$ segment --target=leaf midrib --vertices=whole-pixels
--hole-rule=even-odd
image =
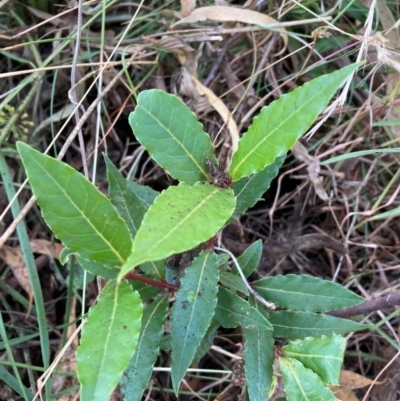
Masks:
[[[249,150],[247,152],[246,156],[241,159],[236,166],[231,175],[233,178],[240,167],[253,153],[257,151],[260,146],[267,140],[277,131],[281,129],[280,127],[285,124],[292,118],[294,114],[298,114],[301,110],[320,95],[320,93],[319,93],[314,96],[314,97],[310,98],[308,102],[303,103],[301,107],[296,109],[296,113],[293,113],[289,116],[269,133],[269,135],[267,135],[262,139],[258,143],[256,146]],[[278,103],[280,99],[284,99],[285,98],[281,98],[277,100]],[[333,82],[330,86],[334,86]],[[247,136],[250,133],[246,133]],[[277,157],[281,155],[277,155],[276,157]]]
[[[208,175],[203,168],[197,161],[189,151],[178,138],[174,135],[170,129],[165,126],[156,116],[139,104],[136,107],[141,109],[146,113],[152,117],[157,123],[167,131],[170,135],[181,147],[186,153],[193,162],[195,165],[203,175],[206,180],[208,177]]]
[[[72,199],[67,193],[64,189],[38,162],[35,158],[31,158],[37,165],[51,180],[61,191],[65,196],[71,203],[75,208],[84,218],[89,225],[93,228],[94,232],[98,234],[109,247],[121,262],[122,266],[125,262],[125,260],[113,246],[91,222],[90,220],[78,207]],[[75,170],[74,173],[78,173]],[[105,196],[103,195],[100,193],[101,196]]]

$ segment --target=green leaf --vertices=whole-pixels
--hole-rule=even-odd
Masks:
[[[132,238],[125,223],[118,214],[115,208],[105,196],[81,174],[66,164],[48,156],[44,155],[25,144],[18,142],[17,147],[22,159],[31,186],[46,222],[54,233],[71,251],[75,252],[84,259],[91,260],[113,266],[122,266],[131,252]]]
[[[256,269],[260,261],[262,255],[263,247],[263,243],[261,239],[259,239],[249,246],[237,259],[238,263],[246,277],[250,276]],[[232,271],[238,274],[236,267],[234,265]]]
[[[233,292],[238,291],[239,291],[245,294],[245,295],[249,295],[249,292],[247,287],[242,278],[237,275],[230,272],[220,272],[220,282],[226,287]]]
[[[325,384],[338,385],[342,363],[346,346],[346,339],[339,335],[335,335],[315,338],[308,337],[302,340],[296,340],[283,347],[283,356],[293,358],[301,362],[306,367],[310,369],[320,376]]]
[[[280,367],[284,382],[284,390],[287,401],[336,401],[336,398],[332,392],[324,385],[319,377],[311,370],[306,368],[297,360],[290,358],[279,358]]]
[[[247,328],[256,328],[266,330],[271,330],[272,327],[268,320],[257,310],[251,306],[248,302],[220,286],[218,294],[218,304],[215,313],[215,317],[224,328],[234,328],[240,326]]]
[[[168,296],[154,300],[151,304],[145,306],[143,312],[142,323],[138,343],[134,355],[120,381],[121,389],[124,401],[140,401],[143,393],[148,384],[150,378],[152,374],[154,365],[158,356],[160,343],[164,332],[163,328],[166,316],[169,299]]]
[[[209,327],[208,328],[206,333],[202,339],[200,344],[196,351],[196,353],[191,363],[193,365],[194,365],[198,364],[203,357],[210,349],[213,344],[215,338],[217,334],[219,326],[220,326],[218,322],[214,320],[212,320]]]
[[[129,121],[136,138],[149,153],[153,159],[173,177],[178,180],[191,184],[209,179],[208,168],[206,164],[206,157],[215,162],[214,149],[208,134],[204,132],[202,124],[197,119],[193,112],[175,96],[166,93],[160,90],[153,89],[140,92],[135,111],[130,114]]]
[[[232,221],[238,218],[258,202],[269,188],[272,181],[278,174],[281,167],[286,158],[286,154],[276,158],[273,163],[267,166],[259,172],[248,177],[245,177],[233,183],[232,188],[234,191],[237,198],[237,203],[235,211],[231,219]]]
[[[155,261],[163,259],[173,254],[180,253],[191,249],[215,235],[232,214],[236,201],[232,190],[228,188],[223,189],[209,184],[197,183],[192,187],[182,182],[177,186],[171,186],[160,194],[156,199],[154,204],[150,207],[134,240],[132,251],[126,264],[122,267],[119,279],[136,266],[148,261]]]
[[[77,352],[77,372],[81,387],[80,400],[85,401],[106,401],[116,386],[134,353],[137,344],[141,323],[142,311],[143,307],[138,293],[133,291],[128,282],[124,281],[117,285],[115,281],[111,281],[104,288],[95,305],[90,308],[87,321],[83,327],[80,343]]]
[[[265,278],[257,281],[254,283],[254,289],[268,301],[275,303],[284,308],[301,311],[316,312],[321,312],[344,308],[358,304],[364,301],[364,299],[340,285],[333,282],[310,276],[289,274]]]
[[[140,268],[144,273],[152,278],[159,280],[163,280],[165,278],[166,272],[166,268],[167,268],[165,260],[161,260],[157,261],[152,261],[144,263],[140,266]]]
[[[349,320],[338,318],[331,316],[307,312],[276,311],[265,313],[273,327],[274,337],[286,338],[290,340],[294,340],[309,337],[319,337],[323,335],[344,334],[355,331],[368,329],[368,326]]]
[[[133,238],[134,238],[141,224],[143,218],[148,208],[144,206],[141,200],[133,190],[132,192],[129,185],[129,181],[124,178],[108,157],[104,154],[104,158],[106,162],[109,185],[109,194],[111,202],[117,209],[120,215],[126,223]]]
[[[107,279],[116,279],[118,275],[119,271],[119,269],[113,267],[107,266],[102,263],[90,261],[88,261],[78,256],[77,258],[82,268],[88,272],[96,276],[98,276]]]
[[[207,251],[203,251],[195,258],[190,267],[185,270],[185,274],[181,281],[180,287],[176,293],[176,300],[173,306],[170,323],[172,339],[172,359],[171,374],[173,387],[177,395],[180,384],[197,351],[202,339],[205,335],[213,317],[217,302],[218,282],[218,260],[214,252]]]
[[[163,292],[163,288],[150,285],[144,283],[139,281],[133,280],[131,280],[127,279],[130,284],[133,290],[138,292],[143,303],[155,298],[162,290]]]
[[[272,381],[274,354],[274,340],[272,336],[272,331],[268,330],[260,330],[256,328],[250,328],[248,329],[243,329],[244,343],[243,358],[247,387],[250,401],[267,400]]]
[[[262,109],[259,115],[255,117],[252,124],[240,140],[238,149],[233,156],[229,170],[229,174],[234,181],[258,172],[274,162],[276,158],[285,154],[291,149],[299,138],[309,129],[320,113],[324,111],[328,103],[350,75],[361,65],[353,64],[334,72],[317,78],[307,83],[290,93],[286,94]]]

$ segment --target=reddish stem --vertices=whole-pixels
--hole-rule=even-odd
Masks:
[[[153,286],[167,289],[171,292],[175,292],[177,290],[177,286],[161,281],[154,280],[146,277],[144,277],[137,273],[133,271],[128,273],[127,273],[124,278],[127,279],[133,280],[145,283],[145,284]]]

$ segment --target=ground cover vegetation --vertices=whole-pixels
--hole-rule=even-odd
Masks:
[[[2,199],[0,254],[2,262],[0,335],[3,357],[0,363],[1,399],[159,400],[188,399],[217,400],[397,400],[400,395],[396,379],[399,369],[398,308],[399,179],[399,61],[395,50],[400,43],[396,21],[397,6],[388,2],[202,2],[198,1],[126,3],[111,1],[59,5],[39,0],[26,5],[10,1],[3,6],[0,41],[2,62],[0,99]]]

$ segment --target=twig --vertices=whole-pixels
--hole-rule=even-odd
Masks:
[[[135,272],[129,272],[123,277],[126,279],[133,280],[141,282],[145,284],[154,286],[167,289],[172,292],[174,292],[177,290],[177,286],[167,283],[163,281],[159,281],[144,277],[139,274]]]
[[[395,307],[400,305],[400,292],[396,292],[386,296],[366,301],[358,305],[357,305],[343,309],[328,312],[329,315],[342,318],[348,318],[359,315],[363,314],[367,314],[373,312],[378,311],[382,309]]]

